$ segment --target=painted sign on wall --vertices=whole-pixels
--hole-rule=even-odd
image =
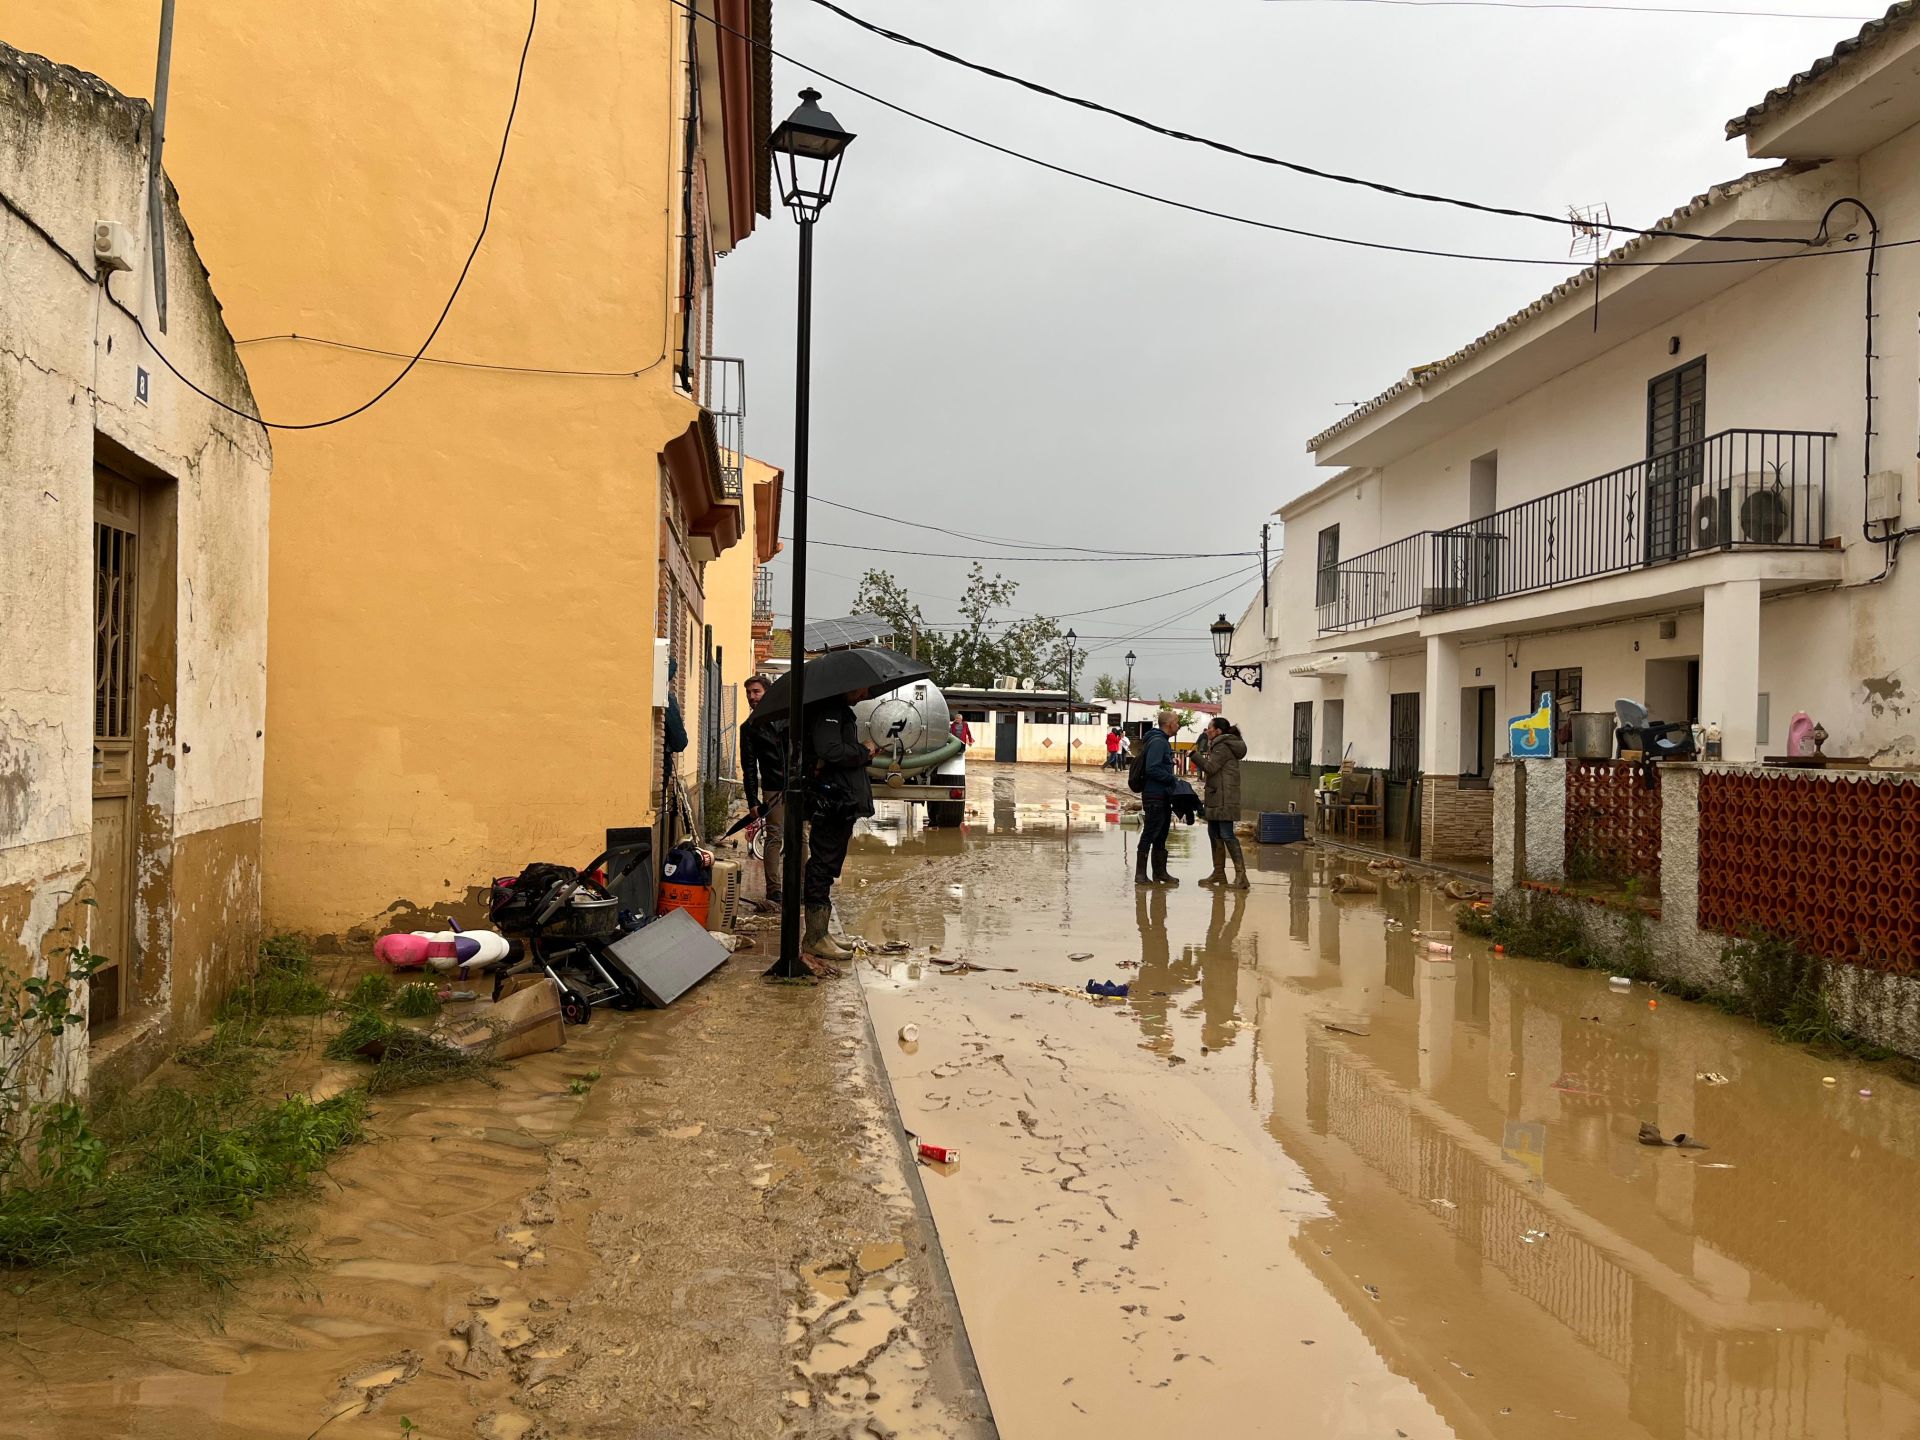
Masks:
[[[1552,758],[1554,751],[1553,700],[1550,693],[1542,693],[1536,710],[1529,714],[1513,718],[1509,724],[1511,756],[1516,759],[1537,759]]]

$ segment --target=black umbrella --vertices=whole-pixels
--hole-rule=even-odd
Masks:
[[[867,688],[878,694],[931,676],[931,668],[917,659],[883,647],[864,647],[831,652],[804,664],[804,699],[808,705],[837,698],[858,688]],[[787,716],[790,708],[791,674],[778,677],[749,718],[749,723],[762,723]]]

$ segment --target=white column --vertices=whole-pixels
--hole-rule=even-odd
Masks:
[[[1743,579],[1707,587],[1704,593],[1704,615],[1701,651],[1700,723],[1718,723],[1722,734],[1722,758],[1735,763],[1756,760],[1760,651],[1760,581]]]
[[[1459,643],[1450,636],[1432,635],[1427,637],[1425,689],[1422,701],[1422,745],[1419,768],[1430,776],[1457,777],[1461,768],[1461,696]]]

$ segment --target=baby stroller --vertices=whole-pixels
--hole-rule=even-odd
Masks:
[[[528,864],[517,876],[496,879],[490,888],[489,916],[500,933],[518,940],[517,954],[495,971],[493,998],[498,1002],[510,977],[544,972],[560,986],[563,1018],[571,1025],[586,1024],[595,1005],[631,1009],[646,1002],[638,986],[624,967],[607,962],[605,947],[642,924],[642,918],[622,909],[615,890],[649,855],[644,847],[606,850],[582,869],[547,863]]]

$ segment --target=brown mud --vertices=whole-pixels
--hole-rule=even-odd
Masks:
[[[1135,890],[1122,803],[1066,787],[1057,771],[978,766],[966,834],[924,832],[895,816],[856,841],[847,919],[871,942],[908,945],[860,967],[890,1080],[908,1126],[961,1152],[958,1164],[923,1167],[935,1220],[997,1419],[1007,1436],[1521,1436],[1876,1440],[1920,1434],[1920,1246],[1906,1221],[1920,1177],[1920,1093],[1868,1068],[1816,1057],[1721,1013],[1455,939],[1451,955],[1428,951],[1420,932],[1451,930],[1454,902],[1413,875],[1376,875],[1379,894],[1336,895],[1332,881],[1360,865],[1312,847],[1255,847],[1250,894],[1203,890],[1200,833],[1176,829],[1177,890]],[[1700,1138],[1702,1151],[1639,1144],[1642,1122]],[[1129,982],[1126,1000],[1086,998],[1088,979]],[[934,958],[1015,968],[943,974]]]
[[[813,988],[763,984],[764,949],[745,951],[667,1012],[599,1013],[559,1051],[517,1061],[498,1072],[498,1089],[467,1080],[378,1098],[367,1141],[342,1154],[317,1197],[276,1211],[308,1238],[311,1267],[254,1276],[220,1299],[193,1283],[103,1285],[110,1277],[24,1279],[0,1295],[0,1436],[222,1440],[401,1436],[490,1440],[617,1436],[970,1437],[991,1432],[957,1362],[955,1340],[871,1062],[864,1018],[851,982]],[[350,1070],[308,1068],[301,1087],[327,1091],[350,1081]]]

